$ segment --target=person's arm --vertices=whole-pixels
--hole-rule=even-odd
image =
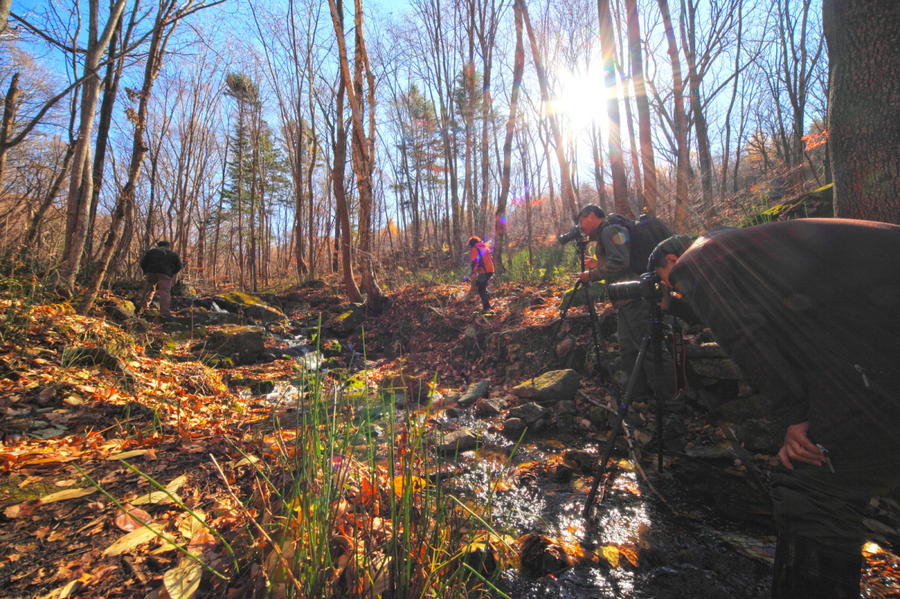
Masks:
[[[183,264],[179,257],[177,253],[173,252],[174,260],[174,269],[173,276],[182,270]]]
[[[589,281],[609,280],[629,268],[630,254],[630,246],[627,228],[616,225],[609,225],[602,230],[600,234],[599,243],[602,249],[602,257],[598,256],[595,266],[589,270]]]

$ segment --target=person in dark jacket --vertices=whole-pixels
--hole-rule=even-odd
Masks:
[[[628,230],[617,215],[610,215],[610,220],[599,206],[588,204],[583,207],[578,216],[580,231],[595,243],[595,257],[585,258],[586,271],[579,273],[578,280],[584,283],[604,280],[609,284],[637,280],[642,273],[634,273],[630,266],[630,255],[632,243]],[[650,334],[650,321],[649,304],[642,298],[630,300],[620,300],[613,302],[617,317],[617,336],[621,365],[620,373],[622,388],[626,388],[639,355],[643,337]],[[674,367],[671,355],[664,345],[662,352],[664,379],[653,384],[654,392],[661,397],[669,411],[678,412],[684,408],[684,400],[672,401],[675,394]],[[654,380],[653,360],[647,355],[643,363],[643,376],[638,378],[634,390],[635,401],[647,401],[651,397],[648,383]]]
[[[158,241],[157,246],[147,251],[140,261],[140,266],[144,274],[144,286],[141,300],[138,307],[143,310],[149,308],[155,290],[158,294],[161,316],[171,316],[170,307],[170,292],[174,277],[182,268],[182,263],[177,253],[172,249],[169,241]]]
[[[859,597],[864,535],[863,513],[870,499],[900,485],[900,338],[900,227],[882,223],[837,219],[804,219],[709,232],[695,241],[683,236],[670,238],[656,247],[649,261],[664,282],[687,300],[721,345],[771,403],[787,430],[779,456],[782,468],[771,476],[773,511],[778,531],[772,598],[842,599]]]
[[[472,236],[467,243],[470,250],[470,263],[471,269],[470,278],[476,287],[482,303],[482,310],[487,314],[491,309],[488,292],[487,291],[487,285],[494,272],[494,268],[491,256],[491,250],[478,236]]]

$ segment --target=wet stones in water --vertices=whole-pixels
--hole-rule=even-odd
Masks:
[[[485,399],[475,404],[474,409],[476,416],[483,417],[494,416],[499,414],[506,408],[507,402],[501,398],[493,398],[491,399]]]
[[[448,408],[445,412],[446,417],[449,419],[458,419],[462,417],[465,413],[465,411],[458,408]]]
[[[513,417],[505,420],[503,423],[502,433],[506,436],[513,439],[519,439],[528,427],[524,420]]]
[[[524,576],[532,578],[538,578],[550,575],[558,575],[573,565],[571,558],[567,555],[565,549],[548,538],[539,534],[529,534],[519,538],[518,549],[520,564],[520,573]]]
[[[435,431],[435,449],[440,452],[454,454],[470,450],[476,449],[479,443],[477,434],[467,427],[463,427],[457,430],[449,432]]]
[[[538,420],[549,418],[551,413],[548,409],[534,402],[530,402],[514,408],[509,411],[509,416],[513,418],[520,418],[528,425],[534,425]]]

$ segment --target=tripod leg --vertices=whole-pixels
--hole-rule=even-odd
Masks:
[[[584,519],[589,521],[591,509],[595,500],[599,485],[605,472],[607,462],[613,450],[616,441],[620,433],[631,402],[633,392],[637,377],[642,371],[644,361],[652,338],[648,335],[642,339],[640,351],[622,401],[618,407],[617,415],[612,428],[597,471],[594,476],[592,487],[586,499],[583,515]]]

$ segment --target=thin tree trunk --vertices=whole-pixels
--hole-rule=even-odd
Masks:
[[[631,70],[638,115],[641,161],[643,169],[643,185],[644,207],[647,213],[651,215],[656,215],[658,207],[658,185],[652,136],[652,124],[649,103],[644,80],[642,50],[640,28],[636,0],[626,0],[627,18]]]
[[[607,99],[607,111],[609,126],[609,158],[612,177],[613,199],[616,212],[627,216],[630,212],[627,204],[627,180],[621,146],[621,127],[615,65],[615,51],[613,33],[613,23],[610,9],[609,0],[598,0],[598,14],[601,44],[601,51],[603,56],[605,91]]]
[[[564,153],[564,146],[562,136],[557,122],[552,112],[548,112],[547,118],[554,138],[557,157],[560,168],[561,190],[564,207],[568,209],[573,219],[577,216],[578,210],[575,200],[575,195],[571,183],[570,168]],[[521,6],[524,23],[528,34],[541,91],[542,100],[549,110],[551,103],[548,82],[534,32],[531,25],[527,7],[523,2]]]

